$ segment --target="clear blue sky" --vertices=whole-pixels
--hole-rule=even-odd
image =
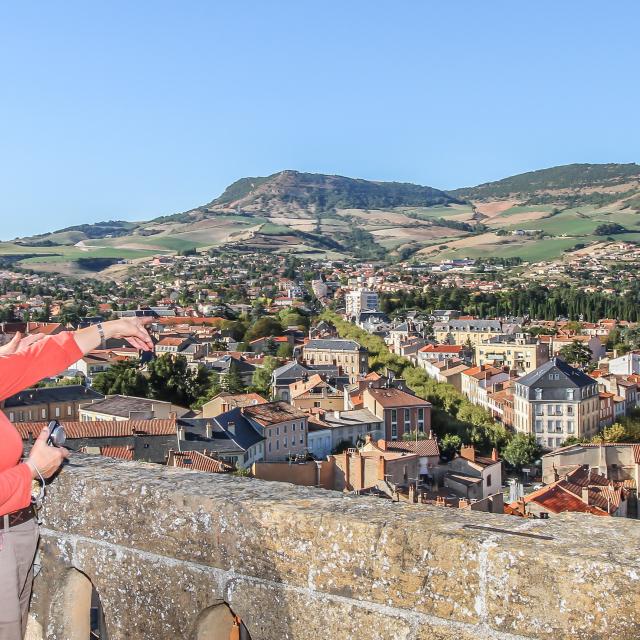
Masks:
[[[375,179],[409,181],[447,189],[475,184],[532,169],[574,162],[637,162],[640,143],[639,25],[640,3],[634,0],[611,3],[587,0],[516,2],[512,0],[431,2],[424,0],[223,1],[47,2],[3,2],[0,11],[0,238],[9,238],[107,218],[137,220],[185,210],[216,197],[228,183],[243,176],[267,175],[286,168]]]

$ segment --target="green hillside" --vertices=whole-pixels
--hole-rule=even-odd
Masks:
[[[542,204],[554,202],[569,204],[606,204],[632,195],[640,191],[638,184],[640,180],[640,165],[634,163],[624,164],[572,164],[524,173],[497,181],[466,188],[458,189],[448,192],[459,198],[471,201],[514,198],[518,199],[524,204]],[[629,188],[616,193],[607,192],[613,187],[629,184]]]

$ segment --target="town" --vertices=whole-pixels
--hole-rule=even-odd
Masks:
[[[367,262],[211,251],[159,257],[131,267],[122,280],[88,282],[8,268],[1,274],[1,338],[5,344],[18,332],[53,334],[125,315],[152,315],[153,354],[143,354],[123,341],[110,340],[58,376],[6,399],[1,408],[29,444],[52,419],[63,423],[72,451],[218,474],[234,474],[413,504],[489,512],[524,518],[547,518],[565,512],[637,518],[637,484],[640,479],[640,332],[635,316],[614,305],[614,287],[625,286],[623,277],[611,284],[600,273],[613,263],[592,252],[580,265],[587,270],[591,264],[602,286],[568,290],[559,275],[579,266],[555,267],[555,281],[541,265],[532,267],[532,288],[544,274],[546,293],[541,303],[538,290],[523,288],[513,271],[523,264],[493,265],[466,260],[424,265],[405,263],[392,266]],[[620,246],[633,260],[639,257],[628,247]]]

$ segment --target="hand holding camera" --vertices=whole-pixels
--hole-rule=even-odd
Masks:
[[[62,446],[65,440],[64,430],[60,424],[56,421],[52,421],[47,428],[43,429],[33,445],[27,461],[32,471],[33,479],[38,478],[40,474],[43,478],[47,479],[54,475],[69,455],[69,451]]]

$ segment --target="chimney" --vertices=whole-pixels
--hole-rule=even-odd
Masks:
[[[345,482],[345,490],[351,490],[350,481],[350,459],[351,457],[349,451],[344,451],[345,459],[345,466],[344,470]]]
[[[210,422],[207,422],[205,428],[205,434],[207,439],[210,439],[212,434],[212,426]]]
[[[185,432],[183,427],[179,427],[177,431],[177,436],[179,441],[184,441],[185,439]]]
[[[554,480],[555,482],[559,481],[560,477],[557,469],[554,464],[553,467]]]
[[[383,451],[387,449],[386,445],[386,441],[383,439],[379,439],[377,442],[377,447]]]
[[[587,505],[589,505],[589,490],[588,486],[582,488],[582,501]]]
[[[491,458],[492,460],[496,462],[499,461],[499,458],[497,449],[495,447],[492,449]]]
[[[378,480],[383,481],[384,481],[386,473],[386,460],[384,456],[380,456],[378,460]]]
[[[475,463],[475,449],[473,445],[465,445],[461,447],[460,454],[461,457]]]

